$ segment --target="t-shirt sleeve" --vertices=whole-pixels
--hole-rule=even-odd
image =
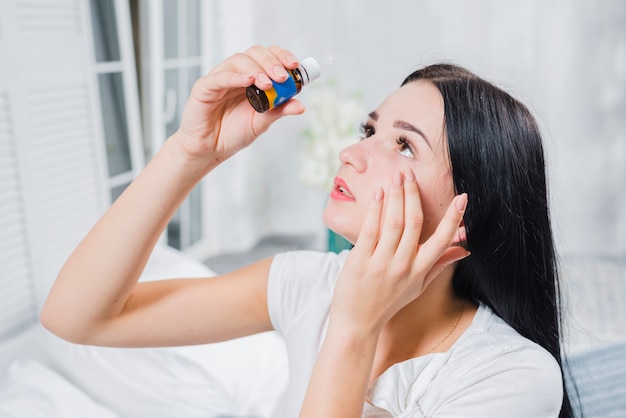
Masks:
[[[312,309],[318,310],[327,309],[330,305],[335,282],[339,274],[348,251],[344,251],[340,254],[308,251],[295,251],[277,254],[273,260],[268,279],[268,308],[271,322],[275,330],[284,335],[288,333],[290,328],[300,318]]]

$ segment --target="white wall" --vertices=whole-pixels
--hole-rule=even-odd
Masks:
[[[330,74],[347,91],[362,90],[366,109],[372,109],[415,67],[441,60],[457,62],[511,91],[531,108],[539,120],[547,143],[555,226],[561,252],[567,256],[626,258],[626,190],[626,24],[626,2],[585,0],[508,2],[483,0],[391,0],[387,2],[354,0],[319,0],[303,5],[283,0],[254,2],[254,42],[264,45],[278,44],[287,47],[301,57],[343,50],[344,55],[331,69]],[[265,198],[263,220],[268,232],[293,233],[323,230],[319,220],[326,194],[301,184],[296,175],[303,140],[301,134],[307,123],[306,116],[282,121],[253,146],[255,158],[262,159],[261,175],[255,172],[252,189],[264,191],[257,196]]]

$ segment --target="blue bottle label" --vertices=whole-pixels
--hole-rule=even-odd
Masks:
[[[275,107],[281,104],[292,97],[297,94],[297,87],[295,81],[290,75],[287,80],[281,83],[277,83],[272,80],[274,89],[276,93],[276,97],[273,102],[273,106]]]

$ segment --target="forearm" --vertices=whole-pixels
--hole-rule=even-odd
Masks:
[[[137,178],[100,219],[71,255],[63,267],[50,293],[42,314],[42,322],[67,338],[77,340],[96,329],[99,322],[113,317],[123,309],[156,243],[171,217],[188,194],[201,178],[217,164],[210,161],[195,161],[187,157],[178,138],[172,137],[163,147]]]
[[[328,332],[317,359],[300,414],[300,418],[316,417],[340,418],[361,417],[368,387],[378,339],[378,334],[374,332],[351,332],[333,325],[331,321]]]

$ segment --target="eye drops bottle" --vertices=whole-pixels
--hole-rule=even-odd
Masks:
[[[269,89],[264,91],[253,85],[247,88],[246,93],[248,100],[252,106],[257,112],[262,113],[282,104],[300,92],[302,87],[319,78],[321,74],[321,67],[317,61],[311,56],[300,61],[300,65],[295,69],[291,70],[287,69],[288,79],[282,83],[278,83],[272,80],[273,86]]]

